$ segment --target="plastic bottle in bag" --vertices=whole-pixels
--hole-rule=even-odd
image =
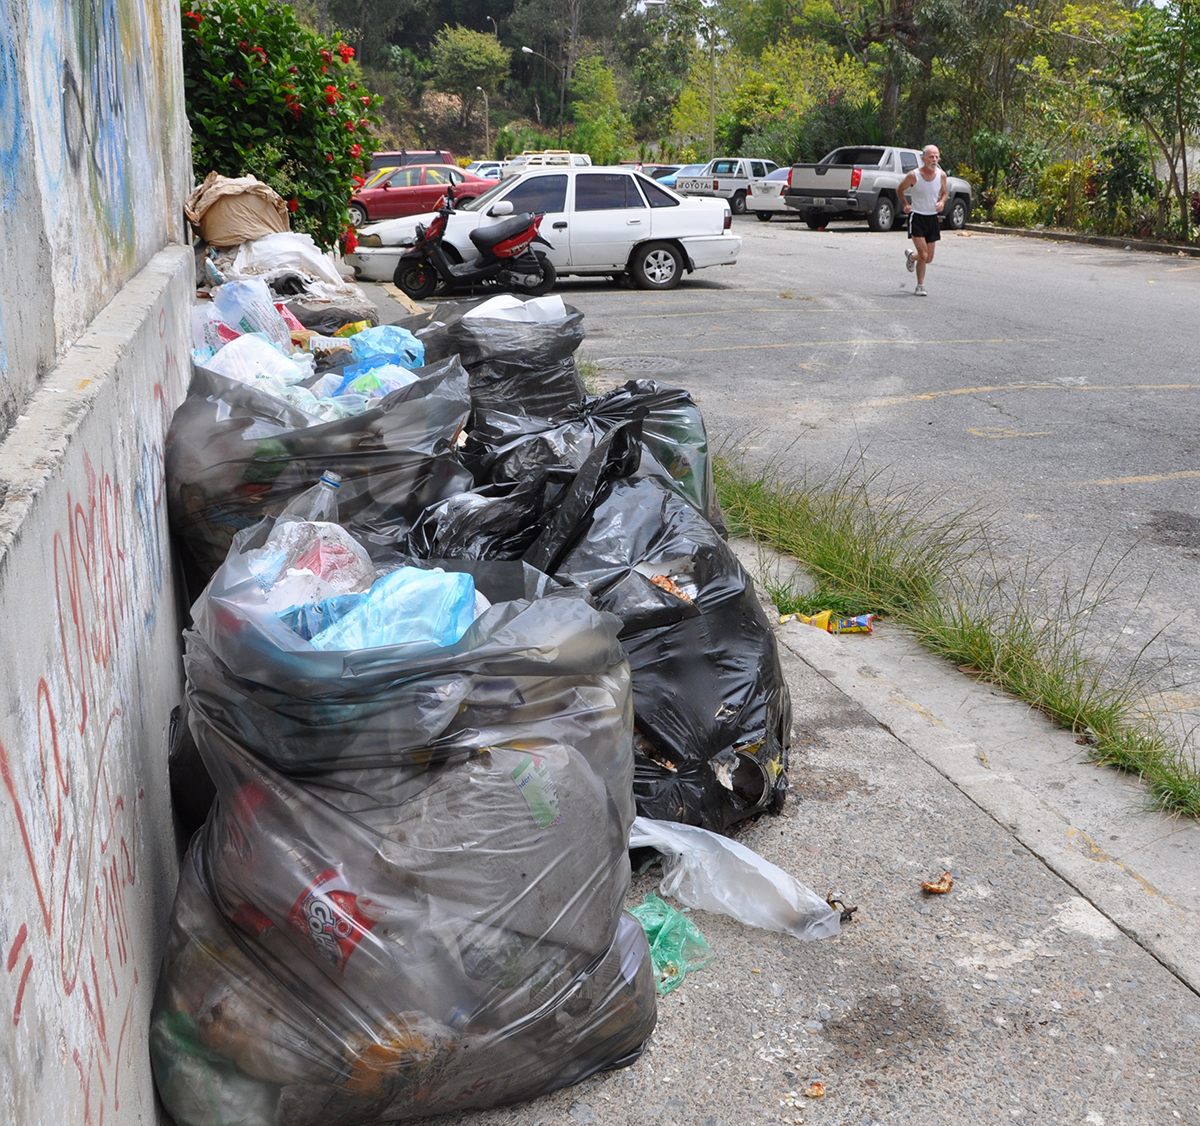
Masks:
[[[317,484],[296,496],[285,508],[281,514],[280,520],[294,519],[312,522],[321,521],[338,523],[338,492],[341,482],[341,475],[332,471],[326,471],[322,475]]]

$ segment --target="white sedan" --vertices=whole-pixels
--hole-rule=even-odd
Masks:
[[[450,215],[443,246],[464,262],[480,255],[468,236],[476,227],[502,221],[510,213],[531,212],[545,215],[539,232],[552,246],[537,248],[548,255],[559,275],[607,275],[617,279],[628,272],[641,288],[669,289],[677,285],[684,273],[711,266],[735,264],[743,240],[732,232],[729,204],[721,199],[681,196],[645,176],[624,168],[548,168],[533,169],[503,181]],[[344,257],[360,280],[391,281],[402,252],[414,242],[416,222],[431,223],[433,213],[369,224],[360,232],[358,249]],[[495,209],[503,200],[512,205]]]
[[[774,215],[781,215],[787,217],[799,217],[799,212],[786,206],[784,199],[784,192],[788,185],[791,171],[790,167],[775,169],[764,177],[752,179],[747,189],[746,209],[755,214],[760,221],[769,222]]]

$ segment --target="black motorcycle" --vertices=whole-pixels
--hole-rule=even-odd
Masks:
[[[453,261],[459,256],[452,247],[448,250],[443,240],[449,216],[455,211],[453,187],[448,185],[444,200],[435,219],[429,225],[417,224],[415,245],[402,255],[394,274],[393,283],[412,299],[421,300],[432,296],[440,286],[446,293],[459,288],[479,286],[508,290],[532,296],[539,296],[549,291],[558,279],[556,269],[545,254],[531,249],[534,242],[552,246],[539,232],[543,216],[526,213],[512,215],[498,223],[470,231],[469,237],[480,253],[479,258],[466,262]],[[494,207],[512,206],[502,201]]]

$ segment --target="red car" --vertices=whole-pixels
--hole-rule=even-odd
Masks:
[[[361,227],[369,222],[435,211],[445,193],[447,184],[454,184],[456,201],[467,201],[495,186],[495,181],[479,177],[450,165],[414,165],[397,168],[392,174],[371,187],[360,191],[352,197],[349,207],[355,227]]]

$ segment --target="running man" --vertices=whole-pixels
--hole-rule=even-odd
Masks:
[[[948,192],[946,173],[938,166],[940,154],[937,146],[931,144],[924,147],[921,167],[907,175],[899,185],[898,191],[904,200],[904,211],[909,215],[908,230],[915,252],[905,250],[906,266],[909,272],[916,272],[915,296],[927,296],[924,283],[927,266],[932,263],[936,242],[940,240],[940,214],[944,209]],[[907,194],[911,189],[911,199]]]

